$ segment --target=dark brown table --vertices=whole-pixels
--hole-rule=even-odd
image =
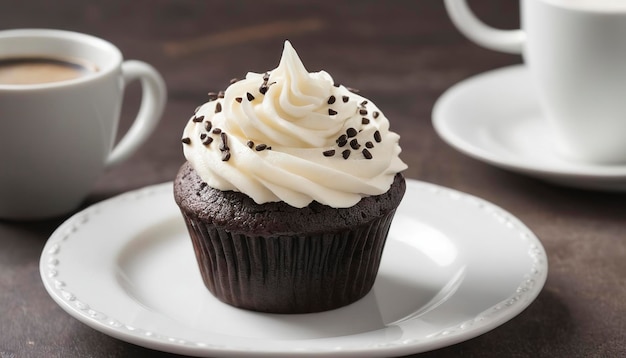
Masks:
[[[127,1],[32,0],[0,2],[0,29],[40,27],[74,30],[100,36],[118,45],[127,58],[149,61],[164,75],[169,89],[168,103],[161,124],[145,145],[128,161],[104,174],[82,207],[130,190],[171,180],[183,160],[179,133],[195,107],[206,100],[208,91],[223,89],[232,77],[244,75],[248,70],[259,72],[276,67],[284,38],[290,38],[309,70],[326,69],[338,82],[351,85],[376,102],[391,120],[392,128],[402,135],[403,159],[409,166],[406,176],[467,192],[497,204],[522,220],[541,239],[549,258],[549,274],[544,290],[524,312],[499,328],[465,342],[420,355],[424,357],[626,357],[626,195],[618,193],[605,193],[563,188],[498,169],[458,153],[436,136],[431,123],[431,109],[438,96],[454,83],[486,70],[521,62],[521,57],[491,52],[472,44],[457,32],[446,16],[441,0],[379,1],[247,1],[149,0]],[[42,247],[52,232],[66,217],[51,220],[23,223],[0,221],[0,357],[164,357],[172,355],[139,347],[104,335],[69,316],[47,295],[40,278],[38,265]],[[512,29],[518,25],[517,1],[477,0],[471,2],[484,20],[495,26]],[[132,86],[127,93],[120,132],[127,128],[139,101],[138,86]]]

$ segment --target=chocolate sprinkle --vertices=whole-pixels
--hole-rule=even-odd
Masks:
[[[259,92],[263,95],[265,95],[269,89],[268,80],[269,82],[270,72],[266,72],[263,76],[263,82],[259,89]]]
[[[325,151],[324,150],[323,154],[325,157],[329,157],[334,156],[335,152],[335,150],[333,149]]]
[[[225,96],[225,92],[223,91],[219,91],[217,96],[219,97],[217,98],[224,98]]]
[[[360,148],[360,144],[358,143],[357,139],[352,139],[350,142],[351,149],[352,148],[356,150]]]
[[[370,122],[371,121],[367,118],[363,117],[362,120],[362,124],[365,125],[369,124]]]
[[[366,142],[365,145],[366,147],[371,149],[372,148],[374,147],[374,144],[370,141]]]
[[[220,113],[222,111],[222,107],[221,103],[218,102],[216,105],[215,109],[215,113]]]
[[[349,97],[347,96],[342,96],[342,100],[345,104],[346,103],[349,101]]]
[[[366,100],[365,100],[361,102],[360,105],[361,106],[363,107],[367,105],[368,101]]]
[[[220,128],[214,128],[212,131],[213,134],[220,134],[222,132]]]
[[[340,84],[336,83],[334,83],[333,86],[336,87],[340,87]]]
[[[213,142],[213,138],[208,136],[201,142],[205,145],[209,145]]]
[[[222,143],[220,145],[219,149],[222,151],[228,151],[229,149],[228,144],[228,140],[227,136],[225,132],[221,132],[220,135]]]
[[[340,148],[346,145],[348,141],[347,140],[347,136],[346,134],[342,134],[336,141],[336,142]]]
[[[363,115],[367,115],[368,113],[369,112],[365,109],[360,109],[359,112],[359,114]]]
[[[350,155],[351,151],[348,149],[347,149],[342,152],[342,157],[347,160]]]
[[[201,182],[200,187],[201,190],[208,186],[209,185],[205,182]]]
[[[202,122],[204,120],[204,116],[195,117],[195,115],[192,121],[195,122]]]
[[[254,146],[254,142],[252,140],[248,140],[250,141],[246,141],[248,142],[246,143],[249,148],[253,148]]]
[[[328,110],[328,114],[331,115],[336,115],[338,112],[334,110],[329,108]]]
[[[212,127],[212,123],[211,121],[207,121],[206,123],[205,121],[205,130],[207,131],[211,131]]]
[[[363,148],[362,153],[366,159],[372,159],[372,155],[369,151],[368,149],[364,149]]]
[[[350,138],[354,137],[358,134],[357,130],[351,127],[346,130],[346,133],[349,139]]]
[[[221,160],[224,161],[228,161],[230,158],[230,152],[228,151],[224,151],[222,152],[222,156]]]
[[[257,151],[261,151],[266,149],[267,147],[267,145],[265,144],[260,144],[255,147],[256,152]]]
[[[330,104],[334,104],[336,100],[335,96],[331,95],[328,100],[327,103]]]
[[[238,103],[242,103],[242,98],[240,97],[236,97],[235,99]]]
[[[186,144],[190,144],[191,143],[191,139],[188,137],[183,138],[181,139],[182,143]]]
[[[200,139],[203,140],[207,137],[207,134],[206,133],[202,133],[200,136]]]
[[[246,96],[247,96],[248,101],[252,102],[255,98],[251,93],[247,92]]]
[[[378,111],[374,111],[373,114],[373,116],[375,119],[378,118],[378,117],[380,113]]]
[[[382,140],[382,138],[380,133],[378,130],[374,132],[374,138],[376,142],[380,143]]]
[[[210,101],[215,100],[218,98],[218,94],[215,92],[208,92],[209,99]]]

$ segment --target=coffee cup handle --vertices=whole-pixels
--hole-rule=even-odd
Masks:
[[[140,80],[142,91],[142,98],[140,107],[136,118],[127,132],[119,142],[113,149],[106,160],[106,167],[117,164],[126,159],[146,140],[156,127],[161,117],[165,105],[167,92],[164,80],[161,76],[153,67],[146,63],[134,60],[129,60],[122,63],[122,73],[124,82],[124,86],[135,80]]]
[[[513,30],[500,30],[489,26],[478,19],[469,7],[466,0],[444,0],[445,7],[453,23],[461,33],[474,42],[479,45],[489,49],[507,53],[517,54],[521,54],[525,39],[525,34],[521,29]]]

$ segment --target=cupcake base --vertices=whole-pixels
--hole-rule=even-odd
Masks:
[[[196,222],[193,218],[185,217],[190,233],[204,283],[214,296],[224,302],[237,307],[264,312],[281,313],[308,313],[333,309],[352,303],[361,298],[371,290],[376,277],[387,234],[394,212],[365,225],[343,232],[331,232],[305,236],[254,237],[241,234],[233,234],[223,230]]]
[[[216,298],[233,306],[256,311],[276,313],[310,313],[338,308],[357,301],[370,291],[375,281],[387,235],[394,215],[405,189],[404,179],[398,174],[391,189],[386,194],[365,198],[352,208],[336,209],[315,202],[305,208],[297,209],[283,203],[256,204],[244,194],[233,192],[223,192],[203,185],[200,179],[190,166],[184,164],[175,181],[175,197],[186,223],[204,283]]]

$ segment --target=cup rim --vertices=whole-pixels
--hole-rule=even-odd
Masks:
[[[623,15],[626,11],[626,1],[620,0],[609,0],[603,4],[599,5],[591,1],[587,2],[559,0],[538,0],[550,5],[568,10],[590,13],[596,13],[608,15]]]
[[[61,81],[43,83],[27,84],[0,84],[0,91],[28,91],[72,86],[83,83],[92,81],[107,75],[117,70],[123,59],[121,52],[115,45],[108,41],[98,37],[89,34],[66,30],[41,28],[25,28],[21,29],[14,29],[0,30],[0,40],[8,38],[23,37],[57,39],[62,39],[84,43],[88,43],[94,46],[105,50],[112,54],[112,59],[111,64],[103,67],[92,75],[79,77],[72,79]]]

